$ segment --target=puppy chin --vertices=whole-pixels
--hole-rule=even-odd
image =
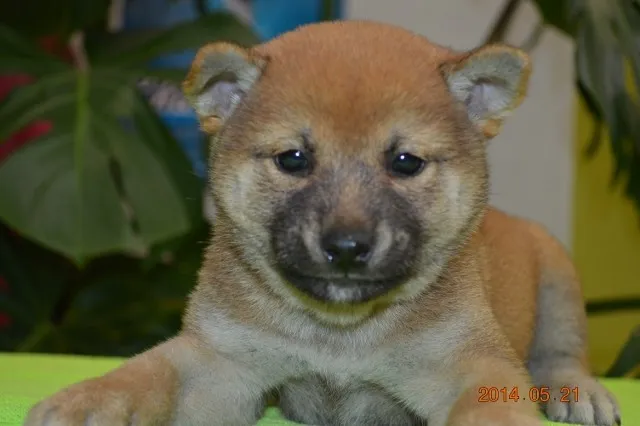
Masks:
[[[285,281],[296,289],[315,301],[326,304],[345,304],[349,305],[364,304],[385,296],[392,290],[401,284],[395,280],[374,280],[362,278],[334,277],[336,276],[324,277],[318,277],[304,276],[295,272],[288,271],[282,274]]]
[[[362,303],[371,300],[376,297],[371,295],[371,292],[367,292],[358,287],[346,287],[330,282],[326,287],[324,293],[325,301],[331,303]]]

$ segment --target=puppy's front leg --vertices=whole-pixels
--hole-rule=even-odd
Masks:
[[[257,422],[263,408],[263,388],[259,380],[248,369],[202,345],[197,339],[186,335],[181,335],[129,360],[119,368],[99,377],[72,385],[34,406],[29,413],[25,425],[30,426],[156,426],[165,425],[195,426],[204,425],[246,426]]]
[[[475,360],[468,360],[468,366],[460,394],[452,406],[447,419],[447,426],[541,426],[540,414],[535,403],[531,401],[529,397],[531,385],[524,367],[520,368],[515,366],[513,361],[497,358],[486,358]]]
[[[415,374],[411,377],[405,377],[404,383],[394,383],[394,393],[420,416],[427,419],[429,426],[542,426],[536,405],[527,399],[530,386],[525,369],[517,366],[517,362],[502,358],[489,356],[480,358],[469,355],[455,364],[446,366],[439,372],[430,372],[428,377]],[[498,396],[495,401],[495,390],[490,396],[484,397],[484,389],[496,389]],[[519,401],[509,397],[514,388],[520,395]]]

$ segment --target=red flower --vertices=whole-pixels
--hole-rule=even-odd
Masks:
[[[8,95],[11,90],[17,86],[24,85],[32,82],[33,80],[31,77],[25,74],[16,74],[14,75],[4,75],[0,76],[0,99],[1,99]]]
[[[0,144],[0,162],[22,146],[28,142],[34,140],[43,135],[51,131],[53,126],[52,122],[47,120],[36,120],[19,130],[8,138],[9,139]],[[56,35],[43,37],[37,41],[43,49],[69,62],[73,59],[71,51],[67,45]],[[9,92],[19,86],[31,83],[34,79],[30,76],[25,74],[15,74],[11,75],[0,75],[0,100],[9,94]]]
[[[63,40],[57,35],[51,35],[49,36],[45,36],[39,39],[38,43],[42,49],[54,55],[59,58],[64,60],[70,63],[73,61],[73,56],[72,52],[67,43]]]
[[[13,152],[28,142],[52,130],[52,124],[50,121],[38,120],[22,128],[12,135],[0,145],[0,163]],[[23,74],[15,75],[0,75],[0,100],[10,93],[9,92],[18,86],[28,84],[33,80],[30,76]]]
[[[54,127],[50,121],[38,120],[16,132],[0,145],[0,162],[1,162],[12,153],[28,142],[37,138],[49,132]]]

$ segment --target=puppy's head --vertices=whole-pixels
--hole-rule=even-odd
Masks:
[[[529,73],[529,60],[523,52],[506,46],[490,46],[460,54],[432,44],[418,35],[387,25],[362,22],[345,22],[308,25],[263,45],[248,50],[220,42],[201,48],[183,88],[200,118],[203,129],[214,134],[212,152],[212,184],[221,226],[231,227],[241,254],[266,276],[266,281],[280,294],[330,305],[364,305],[373,300],[394,300],[410,297],[424,290],[478,222],[486,205],[488,188],[486,141],[496,135],[505,116],[522,101]]]

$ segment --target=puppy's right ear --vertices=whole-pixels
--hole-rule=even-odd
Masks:
[[[266,63],[266,58],[261,57],[249,50],[229,43],[217,42],[202,47],[197,53],[186,78],[182,86],[185,96],[198,115],[202,130],[210,134],[216,132],[220,127],[231,115],[237,106],[259,78]]]

